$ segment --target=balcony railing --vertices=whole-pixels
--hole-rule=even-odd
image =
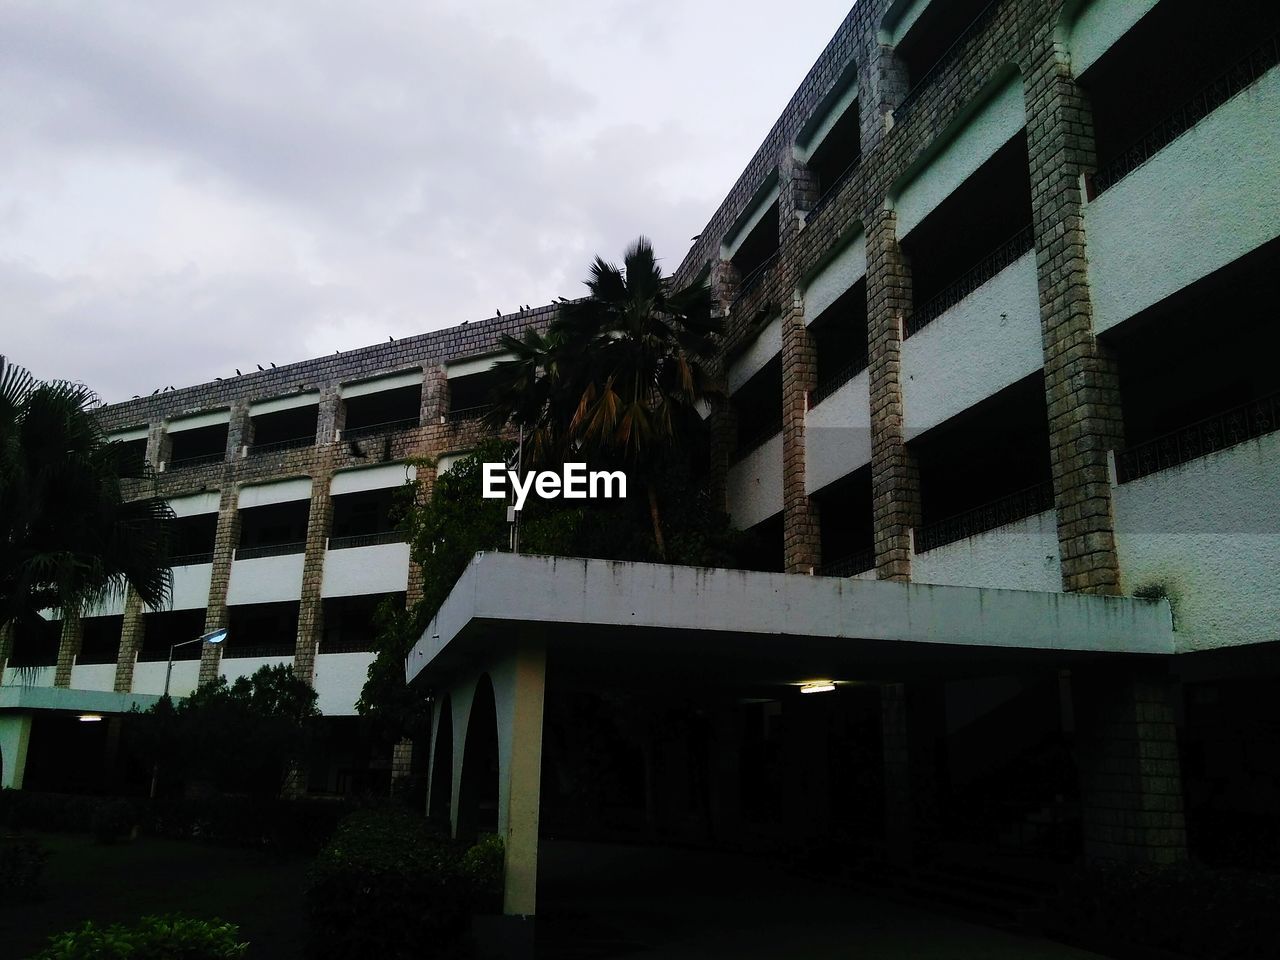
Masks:
[[[405,542],[407,534],[400,530],[390,530],[376,533],[335,537],[331,537],[328,542],[328,549],[333,550],[354,548],[386,544]]]
[[[781,253],[780,249],[775,251],[767,257],[756,267],[739,281],[738,287],[730,307],[731,311],[758,286],[768,273],[770,269],[777,261]]]
[[[1125,483],[1190,461],[1276,431],[1280,428],[1280,392],[1192,424],[1181,429],[1116,453],[1117,482]]]
[[[267,443],[255,443],[249,446],[249,455],[258,455],[293,449],[298,449],[313,446],[315,442],[314,434],[286,439]]]
[[[140,649],[137,658],[138,662],[168,662],[170,648],[167,644],[156,647]],[[186,646],[173,648],[173,659],[174,663],[197,660],[201,659],[201,649],[203,645],[197,644],[193,644]],[[184,637],[180,639],[189,639]]]
[[[810,393],[810,408],[815,407],[837,390],[868,367],[868,356],[863,354],[848,361],[837,370],[820,380]]]
[[[222,659],[231,659],[281,657],[292,656],[295,652],[295,643],[293,639],[257,644],[233,645],[224,645],[222,652]]]
[[[289,543],[244,547],[237,548],[233,559],[240,560],[291,555],[305,553],[306,542],[291,542]]]
[[[321,639],[318,650],[319,655],[332,654],[355,653],[371,652],[373,648],[373,638],[368,636],[346,638],[346,637],[331,640]]]
[[[903,121],[924,90],[929,87],[939,75],[957,60],[964,48],[973,37],[983,29],[992,18],[999,5],[999,0],[992,0],[957,37],[955,41],[943,52],[935,63],[918,79],[914,83],[893,112],[894,122],[899,123]]]
[[[871,547],[856,552],[834,561],[822,564],[818,571],[819,575],[831,577],[850,577],[874,569],[876,564],[875,549]]]
[[[839,175],[835,177],[829,185],[825,185],[824,191],[804,215],[804,219],[806,224],[839,193],[840,189],[853,172],[860,166],[861,160],[860,152],[853,160]],[[852,109],[857,109],[855,105]]]
[[[194,468],[205,465],[224,462],[225,458],[225,452],[219,452],[192,456],[169,460],[165,465],[166,471],[171,471]]]
[[[782,416],[779,412],[776,416],[766,418],[745,428],[740,425],[738,441],[731,460],[736,463],[741,460],[775,436],[782,432],[783,426]]]
[[[342,432],[342,439],[347,440],[353,440],[386,433],[399,432],[417,427],[420,423],[418,416],[405,418],[365,425],[353,428],[345,428]]]
[[[454,424],[481,419],[493,408],[493,404],[485,404],[450,410],[446,417],[447,423]]]
[[[75,665],[108,665],[117,663],[119,656],[119,645],[113,650],[87,650],[82,647],[80,652],[75,655]]]
[[[906,335],[911,336],[943,313],[963,300],[1034,248],[1034,231],[1032,225],[1028,224],[1002,243],[961,276],[919,307],[914,309],[906,324]]]
[[[210,563],[212,563],[214,555],[212,551],[176,555],[170,558],[169,567],[180,567]]]
[[[917,554],[1031,517],[1055,507],[1052,481],[1045,481],[952,517],[915,529],[915,550]]]
[[[1253,84],[1280,62],[1280,34],[1276,34],[1254,49],[1250,53],[1149,130],[1135,142],[1100,168],[1089,180],[1091,197],[1099,195],[1129,174],[1232,98]]]

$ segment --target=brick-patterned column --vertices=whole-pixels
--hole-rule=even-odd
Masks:
[[[143,607],[141,598],[130,588],[126,593],[122,621],[121,641],[119,646],[113,690],[118,693],[128,693],[132,691],[133,676],[138,654],[142,645],[145,627],[143,616]]]
[[[796,292],[789,312],[782,317],[783,431],[784,569],[790,573],[811,573],[821,564],[819,519],[816,506],[805,491],[805,416],[808,392],[815,386],[817,363],[815,344],[804,324],[804,308],[802,296]]]
[[[80,653],[83,631],[82,619],[78,612],[64,611],[58,656],[54,679],[54,687],[70,687],[72,670],[76,656]]]
[[[1082,677],[1075,705],[1081,742],[1081,783],[1085,853],[1088,858],[1158,864],[1176,863],[1186,858],[1186,831],[1175,721],[1176,682],[1166,676],[1103,676]]]
[[[420,424],[436,425],[449,413],[449,394],[446,368],[442,365],[430,365],[424,367],[424,378],[421,401]]]
[[[334,442],[335,433],[345,427],[345,407],[339,395],[339,384],[333,383],[321,388],[318,404],[318,411],[315,444],[318,449],[322,449]]]
[[[911,568],[911,531],[919,517],[919,482],[906,442],[901,385],[900,359],[903,331],[913,303],[910,270],[896,236],[896,217],[892,211],[880,211],[867,229],[868,359],[872,457],[872,484],[876,569],[878,579],[908,580]]]
[[[419,508],[425,506],[432,496],[436,477],[436,466],[419,465],[416,469],[416,476],[414,497],[415,503]],[[424,582],[422,568],[410,557],[409,572],[406,591],[406,608],[411,609],[422,599]]]
[[[1102,353],[1094,335],[1088,282],[1081,179],[1094,163],[1091,116],[1083,93],[1071,78],[1065,52],[1054,48],[1046,21],[1038,48],[1043,53],[1027,74],[1028,125],[1027,129],[1045,365],[1044,370],[1063,586],[1068,591],[1118,593],[1120,578],[1115,542],[1107,452],[1118,445],[1122,434],[1118,384],[1115,368]]]
[[[391,791],[394,795],[400,791],[401,785],[410,778],[412,771],[412,764],[414,748],[414,741],[408,738],[402,738],[393,747],[391,765]]]
[[[228,480],[222,488],[216,530],[209,596],[206,611],[205,632],[228,626],[227,596],[234,550],[239,541],[238,487]],[[219,674],[222,649],[221,645],[202,644],[199,680],[200,685],[216,681]]]
[[[327,542],[331,530],[333,509],[330,488],[332,473],[332,444],[322,453],[322,462],[313,474],[295,650],[293,667],[295,675],[309,683],[314,681],[315,660],[324,627],[321,591]]]

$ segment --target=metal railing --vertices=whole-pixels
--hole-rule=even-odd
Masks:
[[[906,335],[911,336],[947,310],[964,300],[979,288],[1034,248],[1034,227],[1028,224],[989,253],[957,279],[951,282],[938,293],[912,312],[906,324]]]
[[[360,637],[358,638],[342,638],[335,640],[321,640],[318,649],[318,654],[322,655],[329,654],[356,653],[371,652],[373,648],[373,637]]]
[[[822,576],[835,577],[850,577],[874,569],[876,564],[875,549],[872,547],[861,550],[829,563],[822,564],[818,569],[818,574]]]
[[[752,427],[744,432],[740,426],[738,442],[733,453],[732,461],[736,463],[783,431],[783,416],[779,412],[776,416],[763,419],[758,422]]]
[[[399,529],[373,533],[329,538],[328,549],[333,550],[354,548],[385,544],[405,542],[407,534]]]
[[[214,555],[212,551],[184,554],[171,557],[169,563],[170,568],[195,565],[208,563],[212,563]]]
[[[1041,513],[1054,507],[1054,497],[1052,481],[1045,481],[951,517],[928,525],[914,528],[915,553],[919,554],[943,545],[958,541]]]
[[[939,75],[957,60],[963,49],[974,36],[983,29],[994,14],[999,5],[999,0],[993,0],[975,18],[968,26],[964,28],[953,42],[921,77],[915,81],[893,112],[894,122],[902,122],[924,90],[930,86]]]
[[[1117,481],[1123,483],[1174,467],[1252,439],[1280,430],[1280,392],[1196,422],[1187,426],[1115,454]]]
[[[292,656],[295,652],[295,640],[291,640],[272,643],[245,645],[228,644],[223,646],[222,659],[264,658],[269,657],[281,657]]]
[[[451,409],[446,416],[447,423],[453,424],[480,419],[493,409],[493,404],[485,404],[457,409]]]
[[[316,437],[312,434],[307,436],[290,438],[269,443],[254,443],[250,445],[248,451],[250,455],[256,455],[314,446]]]
[[[219,452],[192,456],[167,461],[165,465],[166,471],[171,471],[192,468],[209,464],[225,462],[225,452]]]
[[[824,187],[824,191],[804,215],[804,220],[806,224],[825,206],[838,194],[840,189],[853,172],[861,163],[861,151],[841,173],[834,178],[830,184]],[[857,109],[856,105],[851,109]]]
[[[139,651],[137,661],[141,663],[167,662],[170,654],[170,646],[166,644],[158,648],[144,648]],[[201,650],[203,645],[197,644],[172,648],[174,663],[197,660],[201,659]]]
[[[416,417],[406,418],[365,425],[353,428],[344,428],[342,432],[342,439],[347,440],[357,439],[385,433],[397,432],[417,427],[421,421]]]
[[[1280,34],[1275,34],[1253,50],[1243,59],[1212,81],[1189,100],[1149,129],[1144,135],[1097,170],[1089,180],[1091,196],[1097,196],[1111,187],[1239,93],[1249,87],[1280,62]]]
[[[868,367],[868,358],[867,354],[862,354],[847,362],[834,372],[819,381],[810,393],[810,408],[815,407],[837,390]]]
[[[738,287],[730,307],[731,312],[737,307],[738,303],[748,296],[761,282],[768,273],[770,269],[778,260],[781,253],[781,249],[773,252],[748,274],[739,281]]]
[[[291,542],[290,543],[263,545],[259,546],[241,547],[235,550],[234,559],[239,560],[272,557],[304,553],[306,546],[306,542]]]
[[[101,651],[85,650],[83,646],[75,657],[75,665],[100,665],[117,664],[119,657],[119,644],[115,649],[110,651]]]

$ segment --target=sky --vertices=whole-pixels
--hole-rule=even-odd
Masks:
[[[636,235],[649,235],[668,268],[675,269],[851,6],[851,0],[805,0],[786,9],[749,0],[525,0],[384,0],[363,4],[322,0],[226,0],[177,4],[164,0],[2,0],[0,18],[0,352],[41,378],[86,382],[108,401],[314,357],[576,295],[596,253],[616,261]]]

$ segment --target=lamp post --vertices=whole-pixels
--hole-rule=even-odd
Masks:
[[[223,643],[227,638],[229,632],[227,627],[221,627],[189,640],[179,642],[171,645],[169,651],[162,699],[168,699],[169,695],[171,676],[174,659],[174,652],[177,648],[197,643],[216,645]],[[155,799],[158,781],[159,763],[157,758],[153,765],[149,797]]]

